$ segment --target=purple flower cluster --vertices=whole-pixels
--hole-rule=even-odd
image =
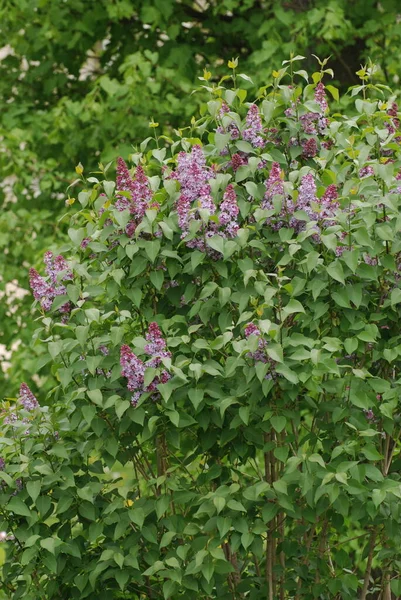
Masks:
[[[293,216],[294,212],[301,210],[305,212],[312,221],[319,221],[320,226],[324,220],[326,226],[332,223],[336,211],[339,207],[338,199],[338,194],[336,186],[332,184],[327,187],[324,194],[320,200],[316,197],[316,185],[313,174],[310,173],[302,177],[298,192],[298,196],[295,204],[290,197],[284,197],[283,205],[279,216],[273,215],[267,219],[267,223],[276,231],[287,224],[298,232],[304,229],[305,225],[304,222],[297,219]],[[274,207],[272,199],[274,195],[284,195],[284,189],[282,181],[281,170],[278,163],[273,163],[269,177],[266,183],[267,190],[264,198],[262,202],[262,208],[272,210]]]
[[[326,99],[325,88],[324,84],[320,81],[316,86],[314,96],[315,102],[320,105],[321,112],[323,115],[327,112],[328,108],[328,104]]]
[[[238,208],[236,193],[232,184],[229,184],[226,189],[223,196],[223,200],[219,208],[220,208],[219,223],[223,230],[218,233],[230,238],[236,237],[239,227],[237,220],[239,212],[239,206]]]
[[[35,396],[26,383],[22,383],[20,386],[19,396],[19,400],[26,411],[31,411],[39,407],[39,404]]]
[[[306,140],[302,140],[303,153],[303,157],[306,158],[312,158],[316,156],[318,152],[317,143],[316,139],[314,138],[310,138]]]
[[[145,387],[144,382],[145,371],[147,367],[158,368],[162,363],[162,358],[171,358],[171,353],[166,350],[166,343],[157,324],[153,322],[149,326],[146,336],[147,343],[144,349],[146,354],[150,356],[150,360],[145,363],[133,352],[128,345],[123,345],[120,350],[120,364],[122,368],[122,376],[128,379],[127,387],[129,391],[133,392],[131,399],[131,405],[136,406],[143,393],[151,392],[153,401],[158,399],[157,385],[161,383],[166,383],[171,377],[167,370],[163,369],[160,375],[154,377],[153,381]]]
[[[389,132],[389,134],[394,134],[399,127],[400,123],[400,122],[398,118],[398,105],[396,102],[392,102],[391,106],[387,111],[387,115],[391,116],[390,122],[386,122],[385,125]]]
[[[359,171],[359,177],[361,178],[374,175],[374,171],[372,166],[370,165],[366,165],[368,166],[362,167]]]
[[[193,210],[192,203],[198,201],[198,208],[206,209],[213,215],[216,209],[211,194],[211,189],[208,182],[210,178],[214,177],[213,171],[206,166],[206,160],[200,145],[194,145],[189,153],[183,152],[179,153],[177,161],[177,170],[172,176],[178,180],[181,186],[181,191],[179,199],[177,203],[178,223],[182,231],[182,237],[187,236],[189,229],[189,224],[191,220],[197,218],[196,211]]]
[[[256,104],[252,104],[249,109],[246,118],[246,128],[242,131],[242,135],[243,139],[251,143],[253,147],[264,147],[265,142],[260,134],[263,132],[262,121]]]
[[[129,194],[129,198],[121,194],[117,194],[117,198],[115,206],[118,211],[122,211],[128,209],[130,213],[134,218],[127,226],[126,233],[130,238],[150,205],[152,197],[152,192],[147,178],[141,165],[137,166],[134,180],[130,174],[127,165],[120,156],[117,161],[117,177],[116,184],[118,192],[125,192]]]
[[[283,181],[283,172],[278,162],[273,162],[271,168],[269,176],[265,183],[266,188],[266,192],[261,204],[261,208],[267,210],[272,210],[275,208],[273,202],[274,196],[282,196],[283,200],[282,207],[279,215],[273,215],[266,220],[266,224],[270,225],[274,230],[278,230],[287,223],[289,218],[293,213],[295,209],[295,205],[290,197],[285,195]]]
[[[231,161],[231,166],[234,172],[236,172],[240,166],[246,165],[248,161],[247,160],[247,159],[242,156],[238,153],[236,153],[232,156]]]
[[[62,281],[67,281],[73,279],[72,273],[65,259],[60,255],[54,257],[53,252],[47,251],[44,256],[45,270],[49,280],[44,279],[34,268],[30,269],[29,274],[30,286],[33,292],[34,298],[39,301],[44,311],[49,311],[54,300],[57,296],[66,294],[66,288]],[[69,313],[71,310],[71,304],[67,302],[59,308],[59,313]]]
[[[163,337],[159,327],[156,322],[152,322],[149,326],[146,336],[147,343],[144,349],[145,353],[152,357],[149,362],[149,366],[156,367],[160,366],[163,358],[171,358],[171,353],[166,350],[167,345],[165,340]]]
[[[254,361],[259,362],[268,363],[270,360],[265,351],[267,344],[266,340],[262,339],[261,333],[258,327],[252,323],[248,323],[244,330],[245,337],[248,339],[251,335],[258,336],[258,348],[256,351],[247,353],[247,357],[252,358]]]
[[[303,115],[299,119],[303,130],[305,134],[312,135],[316,135],[317,133],[316,123],[319,119],[319,113],[310,112]]]

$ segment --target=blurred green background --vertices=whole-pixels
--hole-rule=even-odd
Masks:
[[[120,154],[126,157],[141,140],[151,134],[148,124],[152,118],[160,124],[159,131],[168,134],[173,128],[186,126],[202,101],[202,93],[191,94],[205,68],[212,72],[212,81],[226,71],[227,59],[239,57],[240,71],[251,76],[256,86],[248,91],[250,101],[257,88],[270,80],[271,74],[293,52],[306,55],[306,69],[316,66],[313,54],[323,57],[331,56],[329,66],[335,71],[335,81],[343,92],[359,81],[355,72],[369,59],[378,66],[376,79],[397,89],[400,75],[401,27],[401,3],[397,0],[289,0],[8,0],[0,5],[0,206],[0,378],[2,397],[15,396],[20,381],[27,380],[32,388],[50,385],[46,378],[46,366],[40,362],[40,345],[31,338],[36,325],[31,309],[32,297],[28,292],[28,268],[41,262],[44,251],[62,244],[67,223],[59,220],[65,211],[66,188],[75,178],[75,165],[82,162],[86,175],[100,163],[115,159]],[[348,95],[341,102],[352,102]]]

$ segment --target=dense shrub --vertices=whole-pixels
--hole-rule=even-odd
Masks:
[[[71,181],[74,165],[81,161],[89,172],[101,161],[105,164],[121,155],[126,157],[134,144],[148,135],[148,124],[153,116],[163,134],[170,135],[173,129],[187,123],[204,99],[204,94],[190,94],[199,74],[206,68],[212,70],[214,83],[226,70],[222,57],[239,56],[243,71],[253,73],[254,84],[242,82],[254,94],[273,69],[293,51],[307,56],[304,68],[311,71],[315,65],[312,53],[322,56],[332,55],[331,64],[335,71],[336,82],[344,91],[359,80],[354,72],[370,58],[378,65],[376,80],[392,85],[399,82],[400,24],[398,0],[176,0],[21,0],[0,3],[0,169],[2,176],[0,187],[0,296],[6,295],[6,301],[0,303],[0,381],[6,395],[11,395],[20,380],[25,380],[35,369],[36,353],[27,350],[33,331],[29,297],[25,295],[28,265],[40,260],[46,250],[60,245],[66,237],[63,198],[66,185]],[[42,384],[48,390],[55,382],[43,371]],[[350,98],[342,95],[342,103]]]
[[[230,61],[232,87],[212,85],[207,71],[202,82],[211,97],[204,115],[192,121],[189,138],[178,132],[174,140],[149,138],[129,158],[132,170],[119,158],[115,184],[108,164],[86,178],[82,165],[76,168],[83,185],[77,199],[69,198],[70,240],[57,256],[48,251],[41,270],[30,269],[30,282],[41,316],[33,344],[60,383],[46,397],[33,395],[24,383],[17,401],[4,401],[1,446],[0,534],[7,557],[2,572],[4,590],[14,599],[212,598],[365,599],[368,591],[399,595],[401,498],[399,441],[400,313],[400,143],[398,109],[388,88],[371,83],[372,70],[360,70],[361,85],[350,90],[357,114],[330,114],[326,92],[337,98],[325,61],[311,79],[294,56],[251,101],[237,83],[249,79]]]

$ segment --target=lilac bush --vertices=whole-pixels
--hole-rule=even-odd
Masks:
[[[400,515],[401,485],[400,405],[401,353],[400,121],[392,91],[372,81],[373,71],[363,67],[358,73],[362,83],[349,90],[356,108],[345,115],[326,60],[311,77],[299,67],[299,55],[287,61],[255,95],[247,75],[237,72],[237,61],[230,61],[232,76],[219,81],[206,72],[201,83],[211,96],[188,131],[178,130],[174,139],[154,135],[114,165],[99,165],[99,172],[86,178],[81,167],[78,198],[68,198],[69,238],[57,256],[47,252],[44,271],[31,267],[31,285],[40,324],[31,344],[43,349],[30,383],[22,384],[18,398],[3,400],[0,451],[0,543],[7,555],[0,579],[10,596],[26,600],[55,599],[177,598],[270,600],[398,598],[401,593]],[[39,378],[49,364],[57,383],[46,398]]]

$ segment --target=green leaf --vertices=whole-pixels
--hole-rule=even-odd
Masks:
[[[282,311],[284,318],[286,318],[289,314],[298,313],[305,313],[305,312],[304,308],[300,302],[295,299],[291,299],[288,304],[284,307]]]
[[[345,285],[345,282],[343,268],[340,262],[338,260],[328,265],[326,269],[329,276],[336,280],[337,281]]]
[[[284,416],[273,416],[269,419],[275,431],[279,433],[284,430],[286,426],[287,420]]]
[[[199,297],[201,300],[206,298],[212,295],[215,290],[216,290],[218,286],[216,282],[212,281],[210,281],[204,286]]]
[[[31,516],[31,512],[27,506],[21,499],[17,497],[13,497],[10,501],[7,506],[7,510],[12,512],[17,515],[21,515],[26,517],[30,517]]]
[[[41,482],[40,480],[37,480],[33,481],[28,481],[26,485],[26,488],[29,495],[32,499],[34,503],[35,503],[40,493],[41,489]]]

